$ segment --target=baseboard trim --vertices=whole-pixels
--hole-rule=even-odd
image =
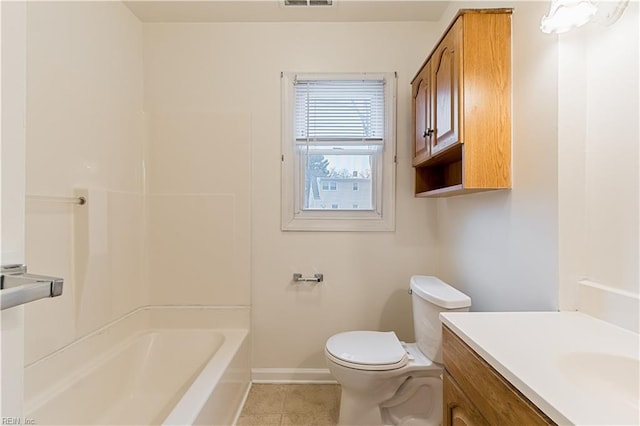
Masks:
[[[333,384],[337,383],[331,374],[328,369],[296,369],[274,368],[254,368],[251,370],[253,383],[306,383],[329,384]]]

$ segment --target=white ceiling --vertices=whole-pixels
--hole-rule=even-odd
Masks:
[[[354,21],[358,22],[379,21],[438,21],[451,1],[415,0],[334,0],[334,6],[283,6],[281,0],[202,0],[198,1],[182,0],[141,0],[137,1],[125,1],[126,6],[143,22],[339,22]]]

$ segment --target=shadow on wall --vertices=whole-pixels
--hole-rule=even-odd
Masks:
[[[397,290],[392,293],[382,309],[379,326],[379,331],[395,331],[398,337],[401,341],[410,342],[414,342],[413,329],[413,313],[411,303],[411,297],[408,292],[409,283],[407,280],[407,289],[401,289]]]

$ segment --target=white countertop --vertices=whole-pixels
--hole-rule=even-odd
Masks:
[[[512,313],[492,312],[455,312],[439,314],[442,322],[448,327],[554,421],[559,424],[622,425],[640,425],[640,405],[638,399],[638,390],[640,383],[638,364],[640,348],[638,334],[578,312],[516,312]]]

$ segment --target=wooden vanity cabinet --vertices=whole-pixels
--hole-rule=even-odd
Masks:
[[[510,188],[511,184],[511,9],[460,10],[412,82],[413,165],[415,169],[415,193],[416,197],[449,196],[469,192]]]
[[[553,421],[541,411],[483,359],[448,328],[443,325],[443,357],[445,369],[444,376],[443,425],[448,426],[476,425],[480,426],[497,425],[556,425]]]

